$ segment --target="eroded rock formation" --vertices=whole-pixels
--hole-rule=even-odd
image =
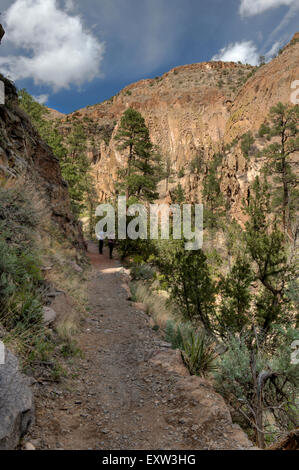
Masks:
[[[118,168],[124,164],[124,158],[117,149],[114,139],[120,117],[128,107],[133,107],[142,113],[149,128],[152,141],[159,146],[162,156],[170,159],[174,171],[179,175],[167,189],[170,190],[180,182],[190,200],[200,200],[202,178],[207,170],[207,164],[217,152],[222,152],[224,156],[220,170],[222,190],[229,200],[232,214],[239,217],[242,199],[247,196],[248,189],[255,176],[260,170],[260,164],[255,157],[248,159],[244,157],[238,139],[250,129],[255,135],[268,114],[270,107],[280,101],[290,104],[291,85],[294,80],[299,79],[299,47],[298,32],[280,55],[267,64],[256,69],[252,67],[234,63],[215,62],[194,64],[175,68],[162,76],[129,85],[116,96],[102,103],[82,109],[62,118],[58,124],[62,133],[67,135],[71,127],[78,122],[83,125],[89,140],[89,157],[93,164],[93,170],[100,201],[113,194]],[[197,155],[203,155],[204,165],[200,175],[196,175],[190,171],[190,163]],[[163,181],[160,185],[160,199],[167,199],[166,185]],[[257,138],[256,146],[262,146],[263,142]],[[235,144],[228,148],[235,138]]]
[[[84,244],[82,233],[80,226],[75,220],[71,212],[70,200],[66,183],[62,179],[59,162],[54,156],[52,151],[42,140],[32,125],[28,116],[18,105],[15,87],[9,81],[0,75],[0,79],[5,82],[5,105],[0,105],[0,181],[11,180],[11,184],[19,184],[19,177],[23,178],[28,188],[33,188],[43,201],[50,215],[51,221],[55,223],[66,239],[74,245],[83,248]]]

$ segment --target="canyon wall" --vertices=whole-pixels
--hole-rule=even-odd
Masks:
[[[85,247],[81,227],[74,219],[71,210],[69,195],[66,183],[62,179],[59,162],[54,156],[52,151],[41,139],[39,135],[33,127],[28,116],[18,105],[16,89],[11,82],[0,75],[0,79],[5,82],[5,91],[6,99],[5,105],[0,105],[0,182],[12,185],[23,184],[28,190],[34,190],[43,202],[46,209],[45,213],[61,232],[73,245],[81,248]]]
[[[208,163],[218,151],[224,155],[219,171],[221,178],[221,187],[230,204],[232,214],[240,218],[240,206],[243,198],[247,196],[248,189],[255,176],[260,171],[261,163],[253,153],[249,159],[245,158],[241,150],[240,139],[245,132],[252,131],[256,139],[253,150],[263,146],[265,142],[257,136],[258,129],[267,116],[271,106],[279,102],[290,103],[291,91],[291,83],[299,77],[299,50],[298,33],[290,43],[285,47],[281,54],[269,63],[258,68],[240,64],[223,62],[213,62],[188,65],[175,68],[160,77],[141,81],[128,86],[115,96],[105,102],[82,109],[56,120],[61,132],[66,136],[75,123],[81,123],[88,137],[89,153],[100,201],[107,199],[113,194],[118,168],[125,164],[125,156],[118,151],[114,137],[117,131],[120,117],[129,106],[141,112],[149,128],[152,142],[159,147],[163,159],[169,158],[176,175],[173,182],[167,186],[165,181],[159,184],[160,200],[168,200],[170,191],[180,183],[184,189],[189,200],[200,201],[203,175],[208,171]],[[198,155],[202,156],[204,162],[201,174],[194,174],[190,168],[190,162]]]

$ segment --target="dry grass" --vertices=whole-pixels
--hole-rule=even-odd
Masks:
[[[174,308],[170,303],[168,294],[164,291],[151,289],[147,283],[139,282],[133,283],[132,290],[133,294],[136,301],[144,304],[147,313],[152,317],[155,324],[159,326],[160,329],[164,330],[168,321],[170,320],[174,321],[178,320],[178,316]]]
[[[86,308],[88,303],[87,292],[87,286],[89,278],[90,268],[86,262],[84,265],[83,272],[77,272],[72,264],[77,261],[77,251],[67,243],[61,243],[52,238],[46,237],[41,241],[42,251],[42,261],[45,268],[52,268],[45,271],[45,278],[56,289],[65,293],[67,300],[66,304],[56,323],[56,330],[61,339],[69,339],[77,333],[81,320],[86,316],[87,312]]]

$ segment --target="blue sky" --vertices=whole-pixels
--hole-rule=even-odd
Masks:
[[[112,96],[129,83],[163,74],[174,66],[216,59],[241,61],[256,64],[260,55],[265,55],[269,60],[299,29],[299,0],[84,0],[0,0],[1,18],[7,32],[0,49],[0,71],[14,79],[19,88],[24,87],[42,102],[62,112],[70,112],[90,104],[98,103]]]

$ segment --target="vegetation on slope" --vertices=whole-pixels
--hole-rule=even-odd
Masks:
[[[19,91],[19,104],[27,113],[30,117],[34,125],[42,137],[52,149],[55,156],[59,159],[62,175],[68,186],[73,212],[76,218],[86,214],[87,213],[92,214],[96,205],[96,198],[92,179],[90,175],[90,163],[86,154],[87,151],[86,136],[82,126],[78,122],[74,125],[65,143],[63,138],[57,129],[55,121],[47,119],[49,112],[46,107],[36,102],[24,89]]]
[[[60,364],[62,356],[74,354],[77,350],[72,335],[79,319],[77,311],[84,311],[85,296],[84,291],[83,275],[76,274],[70,263],[76,250],[61,236],[57,229],[48,222],[47,211],[34,189],[29,189],[28,185],[20,184],[16,187],[8,182],[0,186],[0,337],[9,347],[17,353],[22,360],[24,367],[33,367],[30,373],[48,374],[46,370],[40,371],[37,366],[48,363],[49,380],[58,380],[63,371]],[[72,298],[72,310],[67,318],[63,316],[56,320],[55,326],[51,330],[44,321],[43,306],[48,304],[49,299],[47,294],[57,286]],[[44,268],[50,265],[48,275]]]
[[[181,326],[166,326],[166,337],[175,346],[184,351],[184,358],[192,374],[213,374],[217,389],[233,407],[240,423],[254,434],[258,445],[263,447],[282,431],[290,429],[296,425],[297,388],[299,376],[299,366],[291,361],[292,343],[299,338],[296,313],[296,267],[294,261],[294,249],[297,233],[295,204],[289,201],[296,201],[296,188],[291,159],[298,147],[298,107],[290,107],[279,104],[270,111],[269,122],[263,128],[269,139],[277,139],[260,153],[265,160],[264,170],[251,187],[249,199],[243,202],[243,211],[247,221],[245,227],[241,228],[236,221],[229,218],[225,201],[220,189],[216,156],[204,180],[202,196],[206,209],[205,234],[222,231],[226,239],[227,253],[218,250],[185,252],[183,241],[173,240],[169,242],[149,240],[130,241],[130,253],[120,244],[119,248],[123,256],[131,255],[135,264],[132,273],[138,284],[132,287],[136,300],[145,301],[151,310],[156,308],[154,301],[148,298],[157,296],[157,291],[167,290],[168,302],[176,320]],[[254,141],[253,135],[249,133],[241,139],[243,153],[249,158]],[[217,358],[211,344],[218,345],[215,349],[222,351]],[[139,169],[133,168],[132,172],[135,176]],[[279,175],[273,181],[273,174]]]

